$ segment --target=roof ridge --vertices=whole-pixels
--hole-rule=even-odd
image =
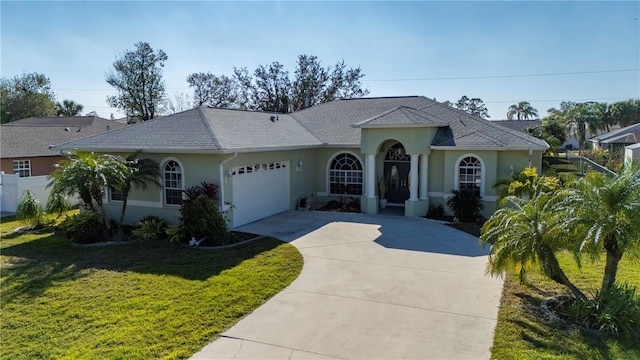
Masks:
[[[315,133],[313,132],[304,124],[293,114],[296,112],[292,112],[294,113],[285,114],[288,115],[298,124],[307,131],[310,135],[321,143],[323,143],[321,139],[317,137]]]
[[[212,128],[202,107],[197,107],[196,109],[198,112],[200,119],[203,123],[209,134],[215,147],[216,147],[221,150],[222,150],[222,146],[220,142]]]

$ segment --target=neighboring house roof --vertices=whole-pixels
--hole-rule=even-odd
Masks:
[[[626,127],[615,130],[605,133],[600,134],[590,139],[591,142],[612,143],[612,142],[625,143],[630,143],[637,142],[640,138],[640,122]]]
[[[4,158],[18,158],[48,156],[58,155],[60,150],[50,149],[49,145],[56,145],[125,127],[126,125],[98,117],[88,116],[79,116],[77,117],[41,117],[29,118],[2,124],[0,128],[1,143],[0,156]]]
[[[524,132],[530,127],[537,128],[541,128],[542,124],[542,120],[494,120],[493,122],[502,126],[504,126],[517,131]]]
[[[549,147],[544,141],[455,109],[425,97],[410,96],[404,97],[366,98],[332,101],[290,114],[282,114],[214,108],[198,108],[162,118],[148,121],[115,131],[86,138],[59,146],[60,149],[79,149],[97,151],[129,151],[140,149],[151,152],[210,152],[214,153],[274,150],[327,146],[360,147],[360,127],[439,127],[432,145],[477,148],[514,149],[530,149],[543,150]]]

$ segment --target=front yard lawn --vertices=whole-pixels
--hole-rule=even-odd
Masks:
[[[0,264],[1,268],[0,289],[2,349],[0,355],[1,359],[57,359],[61,358],[86,359],[175,359],[188,358],[293,281],[302,269],[302,256],[293,246],[271,238],[262,239],[233,248],[215,251],[190,249],[172,245],[166,241],[142,242],[111,246],[81,247],[72,245],[60,234],[15,234],[10,231],[21,224],[3,218],[0,228]]]
[[[640,339],[627,340],[590,331],[583,331],[574,326],[568,326],[564,324],[554,324],[545,320],[541,313],[540,307],[541,301],[548,297],[569,294],[563,287],[535,272],[529,272],[526,284],[521,285],[516,274],[510,273],[506,276],[494,339],[492,359],[633,359],[640,359]],[[561,265],[571,280],[582,289],[594,290],[600,285],[603,271],[603,261],[592,264],[585,258],[582,269],[578,269],[570,254],[559,253],[558,257]],[[620,282],[626,282],[633,286],[640,287],[640,264],[623,256],[616,279]]]

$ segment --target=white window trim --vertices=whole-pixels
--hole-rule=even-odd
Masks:
[[[180,204],[167,204],[165,200],[165,167],[167,163],[171,161],[175,161],[180,167],[181,178],[182,186],[182,190],[185,190],[186,184],[185,172],[184,167],[181,161],[174,157],[168,157],[163,159],[160,163],[161,182],[160,191],[160,199],[163,206],[175,208],[173,207],[180,207]],[[183,196],[184,199],[184,193]]]
[[[18,171],[23,170],[27,170],[28,168],[28,176],[23,176],[19,175],[19,177],[31,177],[32,175],[32,169],[30,159],[16,159],[18,160],[13,160],[12,164],[13,166],[13,174],[19,174],[19,172],[17,173],[16,170],[16,163],[28,164],[27,165],[29,166],[27,168],[23,167],[18,169]]]
[[[461,156],[456,160],[455,165],[455,173],[454,184],[455,184],[454,188],[459,191],[460,187],[459,179],[460,175],[460,164],[462,160],[468,157],[472,157],[478,159],[481,165],[481,177],[480,192],[480,196],[484,198],[485,194],[485,190],[486,166],[483,160],[479,155],[472,153],[468,153]]]
[[[123,203],[123,200],[113,200],[112,197],[112,193],[114,189],[113,188],[108,186],[107,189],[107,199],[109,203]]]
[[[328,161],[326,165],[325,179],[326,183],[325,184],[326,194],[333,196],[341,196],[345,194],[336,194],[329,192],[331,191],[330,182],[330,178],[331,164],[336,157],[340,155],[345,153],[353,155],[360,163],[362,170],[362,195],[351,195],[354,196],[365,196],[365,188],[366,184],[364,163],[359,155],[350,151],[338,151],[331,156]]]

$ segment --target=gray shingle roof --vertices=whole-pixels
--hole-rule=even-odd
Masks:
[[[142,149],[151,152],[221,152],[271,150],[315,146],[321,145],[320,141],[309,132],[289,115],[215,108],[197,108],[173,115],[136,124],[122,130],[88,138],[59,146],[63,149],[106,150],[131,151]]]
[[[315,147],[324,145],[333,146],[360,147],[360,127],[421,126],[438,126],[438,131],[432,143],[433,146],[451,146],[475,148],[514,149],[530,149],[543,150],[549,147],[544,141],[463,112],[424,97],[409,96],[401,97],[367,98],[333,101],[290,114],[281,114],[212,108],[200,108],[134,125],[127,128],[87,138],[62,145],[62,149],[79,149],[101,151],[129,151],[139,149],[160,152],[241,152]]]
[[[493,120],[492,122],[497,124],[517,131],[524,132],[529,128],[533,127],[534,128],[541,128],[542,124],[542,120]]]
[[[400,106],[392,109],[368,119],[354,124],[355,127],[365,128],[366,127],[439,127],[449,125],[444,121],[431,117],[421,111],[404,106]]]
[[[111,132],[127,126],[119,123],[98,117],[50,117],[28,118],[4,124],[0,127],[1,146],[0,153],[1,158],[17,158],[47,156],[52,156],[60,154],[58,150],[49,149],[49,145],[56,145],[106,132]]]
[[[590,139],[590,141],[601,141],[608,140],[614,138],[621,138],[621,135],[627,135],[625,134],[635,135],[637,132],[640,136],[640,122],[623,128],[618,129],[605,133],[601,134]]]

